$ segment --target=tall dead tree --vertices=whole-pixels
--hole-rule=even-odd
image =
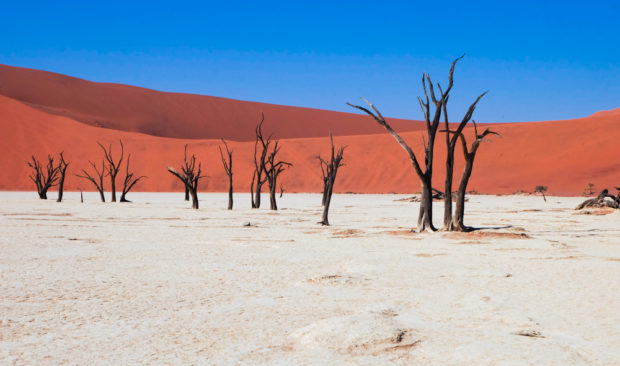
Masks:
[[[112,155],[112,147],[111,143],[107,149],[99,142],[96,143],[100,146],[104,153],[105,159],[107,163],[106,168],[111,181],[111,202],[116,202],[116,177],[119,171],[121,164],[123,160],[124,150],[124,146],[122,140],[120,140],[121,152],[118,162],[115,161]]]
[[[126,165],[126,174],[123,183],[122,193],[120,198],[120,202],[130,202],[126,197],[126,195],[134,186],[139,181],[147,176],[135,176],[133,172],[130,172],[130,160],[131,154],[128,154]]]
[[[275,141],[273,146],[273,150],[268,154],[267,160],[264,168],[265,174],[268,184],[270,196],[270,210],[277,210],[276,194],[277,186],[277,180],[280,174],[285,170],[293,164],[283,161],[277,161],[277,155],[280,150],[279,141]]]
[[[57,168],[59,176],[58,191],[58,195],[57,202],[62,202],[63,195],[64,191],[64,185],[66,173],[69,163],[66,162],[64,158],[64,152],[62,152],[58,155],[60,155],[60,159],[59,164]]]
[[[366,100],[362,98],[370,107],[372,111],[364,107],[346,103],[351,107],[356,108],[366,113],[387,130],[396,140],[399,144],[408,154],[413,166],[415,172],[421,182],[421,201],[418,219],[418,230],[423,231],[427,230],[436,231],[432,221],[432,185],[433,163],[435,140],[439,125],[443,107],[449,97],[449,94],[453,86],[453,76],[455,65],[462,56],[453,61],[449,74],[449,81],[448,86],[445,91],[437,84],[440,93],[438,97],[435,93],[434,86],[428,73],[424,73],[422,79],[424,94],[424,98],[418,97],[419,104],[424,116],[426,127],[425,152],[425,162],[424,171],[419,163],[417,157],[411,148],[396,131],[394,131],[376,107]],[[431,113],[430,102],[432,101],[434,108],[433,114]]]
[[[457,143],[463,130],[470,121],[475,110],[477,104],[487,92],[485,91],[471,104],[461,121],[454,131],[451,131],[448,120],[447,103],[450,96],[446,97],[445,101],[442,106],[443,110],[445,126],[445,130],[441,132],[446,132],[445,136],[446,142],[446,172],[444,196],[444,230],[452,231],[454,229],[452,208],[453,208],[452,188],[454,171],[454,154]]]
[[[252,180],[251,189],[251,194],[253,193],[252,200],[252,208],[260,208],[261,202],[261,192],[263,184],[267,182],[266,167],[269,147],[273,138],[270,134],[266,139],[263,135],[262,128],[264,120],[264,114],[261,114],[261,120],[255,129],[256,137],[254,148],[254,165],[255,167]],[[255,192],[252,192],[254,188]]]
[[[188,160],[187,153],[187,145],[185,145],[184,164],[181,168],[181,172],[176,171],[173,167],[168,167],[168,171],[182,181],[192,197],[192,208],[197,209],[199,208],[199,204],[197,194],[198,183],[201,178],[206,177],[202,175],[201,162],[196,167],[196,156],[193,154]]]
[[[325,225],[329,225],[328,214],[332,196],[334,183],[337,175],[337,172],[342,163],[344,147],[339,147],[337,152],[335,151],[332,134],[330,132],[331,153],[331,157],[329,162],[326,161],[319,156],[318,159],[320,160],[324,178],[323,211],[322,220],[319,224]]]
[[[232,161],[232,157],[233,151],[229,149],[228,145],[224,139],[222,139],[222,143],[223,142],[226,149],[228,158],[226,159],[224,156],[223,151],[220,146],[218,146],[220,153],[221,158],[224,169],[228,177],[229,184],[228,195],[228,210],[233,210],[233,182]]]
[[[31,162],[27,162],[27,165],[34,170],[29,177],[36,185],[38,194],[40,199],[47,199],[47,192],[52,186],[56,185],[59,178],[59,172],[58,168],[54,166],[54,158],[50,155],[48,155],[48,162],[45,168],[42,165],[34,156],[31,156]]]
[[[82,174],[76,174],[77,177],[83,178],[89,180],[95,187],[99,193],[102,202],[105,202],[104,187],[104,178],[107,174],[105,166],[105,163],[102,159],[102,165],[101,170],[97,168],[96,164],[90,161],[89,162],[93,168],[96,173],[92,175],[82,168]]]
[[[465,197],[468,183],[472,173],[475,157],[478,149],[481,142],[485,141],[485,137],[491,134],[498,136],[501,136],[496,132],[492,131],[488,128],[479,135],[475,121],[472,120],[474,128],[474,133],[475,139],[469,149],[468,147],[466,139],[463,133],[459,135],[463,151],[465,162],[464,168],[456,195],[456,205],[452,225],[452,231],[470,231],[473,229],[464,225]]]

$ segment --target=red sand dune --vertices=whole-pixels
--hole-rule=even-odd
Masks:
[[[125,131],[138,132],[156,136],[193,139],[229,139],[239,141],[249,141],[254,139],[254,128],[260,119],[261,111],[265,113],[265,128],[273,131],[276,138],[320,137],[325,136],[331,131],[334,135],[351,135],[381,133],[382,127],[367,122],[364,117],[356,114],[242,101],[201,95],[163,92],[125,85],[93,82],[54,73],[4,65],[0,65],[0,94],[23,102],[33,107],[52,114],[65,116],[90,125]],[[397,119],[389,119],[397,131],[411,131],[425,128],[421,122]]]
[[[547,185],[553,194],[580,194],[589,181],[600,187],[611,187],[620,183],[620,167],[615,158],[618,154],[619,118],[589,117],[583,119],[564,121],[497,125],[495,129],[502,134],[502,138],[491,137],[480,149],[470,188],[485,193],[512,193],[520,189],[532,191],[535,185]],[[31,153],[43,159],[46,154],[64,151],[71,165],[68,171],[72,174],[88,166],[87,159],[100,160],[102,155],[95,141],[116,144],[122,137],[128,152],[132,152],[132,164],[137,174],[149,176],[135,188],[145,191],[164,191],[181,190],[181,185],[165,170],[168,165],[178,166],[182,160],[183,145],[187,143],[191,152],[195,152],[206,167],[207,178],[202,186],[207,191],[225,191],[226,183],[217,148],[218,140],[186,140],[156,137],[143,134],[93,127],[62,116],[51,115],[6,97],[0,97],[0,124],[5,134],[0,150],[0,171],[4,172],[0,177],[0,190],[32,190],[34,186],[27,177],[29,172],[25,163]],[[420,188],[407,156],[388,134],[345,136],[335,138],[337,144],[347,145],[345,152],[346,165],[342,169],[336,185],[336,192],[403,193],[416,191]],[[319,168],[315,156],[328,150],[327,138],[282,139],[282,158],[296,165],[282,175],[282,183],[288,192],[318,192],[321,188]],[[251,175],[252,142],[232,142],[235,162],[235,187],[237,192],[247,192]],[[442,164],[445,154],[438,139],[436,175],[436,186],[441,188],[443,177]],[[67,190],[91,190],[89,183],[71,175],[67,182]],[[417,132],[407,132],[403,136],[420,150],[422,135]],[[455,174],[460,175],[460,164]],[[367,123],[375,123],[368,118]]]
[[[137,174],[149,176],[135,187],[138,191],[181,191],[181,184],[165,170],[167,166],[178,166],[182,161],[184,144],[188,144],[190,152],[196,153],[209,176],[201,186],[204,191],[226,191],[227,184],[217,148],[219,141],[212,139],[197,140],[160,137],[139,133],[92,126],[65,115],[59,115],[5,96],[0,96],[0,128],[4,131],[3,142],[0,146],[0,190],[33,190],[35,185],[28,179],[29,169],[25,164],[31,154],[43,159],[49,153],[56,154],[64,149],[67,160],[71,162],[66,186],[68,190],[92,190],[90,183],[73,175],[83,168],[88,168],[88,159],[101,161],[102,154],[95,142],[112,143],[117,152],[119,139],[124,140],[126,151],[132,154],[132,166]],[[484,193],[512,193],[519,190],[532,191],[536,185],[547,185],[552,194],[579,195],[590,181],[598,188],[620,186],[620,166],[616,158],[620,150],[620,109],[596,114],[582,119],[548,122],[498,124],[492,127],[501,134],[502,138],[491,137],[481,146],[469,188]],[[387,133],[371,135],[339,136],[334,139],[337,145],[346,145],[345,166],[341,168],[335,188],[337,192],[380,193],[407,193],[419,191],[419,184],[406,154]],[[316,157],[319,153],[326,154],[329,146],[327,137],[282,139],[282,158],[295,164],[281,176],[286,192],[318,192],[321,188],[320,171]],[[235,191],[243,194],[236,199],[242,204],[247,198],[251,178],[253,141],[237,141],[229,143],[234,150]],[[437,140],[435,187],[442,189],[444,176],[443,163],[445,156],[442,135]],[[403,137],[416,147],[417,153],[421,154],[422,135],[419,131],[403,132]],[[354,116],[364,128],[378,127],[368,116]],[[143,97],[154,92],[132,87],[114,86],[120,88],[144,91]],[[459,159],[455,173],[455,180],[460,177],[461,164]],[[334,116],[351,116],[324,111],[317,111]],[[109,109],[116,110],[130,107],[124,105]],[[266,133],[271,132],[272,125],[266,125]],[[255,121],[249,122],[251,132]],[[293,115],[295,108],[288,107]]]

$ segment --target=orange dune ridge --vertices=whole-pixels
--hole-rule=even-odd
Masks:
[[[183,157],[183,145],[188,144],[190,153],[195,153],[209,176],[201,184],[201,191],[225,191],[227,187],[226,177],[221,164],[218,147],[222,142],[213,139],[197,140],[158,137],[139,133],[94,127],[64,116],[54,115],[7,97],[0,96],[0,125],[4,134],[0,150],[0,190],[34,190],[34,184],[28,179],[29,169],[25,163],[32,154],[43,160],[48,153],[56,154],[64,150],[66,159],[70,162],[66,190],[93,190],[89,182],[74,176],[81,168],[88,168],[88,159],[101,163],[102,153],[96,142],[113,143],[114,154],[119,152],[118,142],[121,138],[131,156],[132,169],[136,174],[149,176],[134,188],[138,191],[182,191],[182,185],[165,170],[167,166],[179,167]],[[620,164],[616,161],[620,148],[620,113],[603,113],[584,118],[564,121],[500,124],[492,126],[503,138],[492,136],[480,147],[469,189],[491,194],[510,194],[519,190],[532,191],[536,185],[547,185],[551,194],[566,195],[580,195],[587,184],[591,182],[598,188],[620,186]],[[347,145],[344,157],[345,166],[340,169],[335,188],[335,192],[378,193],[409,193],[419,191],[419,184],[407,155],[389,134],[339,136],[334,138],[336,145]],[[295,165],[282,175],[281,182],[287,192],[318,192],[322,189],[320,170],[316,156],[320,153],[326,155],[329,148],[328,137],[312,138],[281,139],[281,159],[291,162]],[[235,191],[247,195],[252,173],[253,142],[230,141],[233,150]],[[445,150],[443,135],[437,137],[435,161],[435,186],[443,191]],[[401,135],[415,147],[417,154],[422,154],[422,132],[412,131]],[[455,171],[455,182],[460,178],[462,159],[459,145],[457,152],[458,159]],[[369,117],[360,115],[364,124],[372,126],[377,124]],[[471,138],[472,129],[468,128],[465,133]],[[266,125],[265,133],[272,132]],[[266,112],[266,121],[271,118]]]
[[[365,117],[356,114],[243,101],[201,95],[163,92],[132,86],[108,83],[98,83],[54,73],[4,65],[0,65],[0,94],[23,102],[32,107],[51,114],[63,116],[94,126],[133,132],[138,132],[156,136],[191,139],[218,139],[223,138],[238,141],[250,141],[254,139],[254,129],[263,111],[266,116],[264,127],[273,132],[277,138],[323,137],[331,131],[335,135],[351,135],[381,133],[383,129],[375,124],[366,123]],[[424,124],[419,121],[410,121],[399,119],[388,119],[397,131],[410,131],[424,129]]]

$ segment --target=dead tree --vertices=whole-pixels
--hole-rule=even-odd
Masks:
[[[67,167],[68,167],[69,163],[66,162],[64,158],[64,152],[62,152],[58,155],[60,155],[60,159],[59,164],[57,168],[59,176],[58,191],[58,195],[57,202],[61,202],[63,197],[64,189],[64,185]]]
[[[427,230],[436,231],[432,221],[432,185],[433,163],[435,138],[440,122],[443,106],[446,102],[453,85],[453,76],[455,65],[460,58],[457,58],[452,64],[449,74],[449,84],[444,92],[437,83],[440,94],[438,98],[435,93],[434,86],[428,74],[424,73],[422,80],[424,95],[424,99],[418,96],[418,101],[424,116],[426,127],[425,154],[425,164],[424,171],[421,167],[415,154],[411,148],[396,131],[394,131],[381,114],[371,103],[362,98],[371,108],[373,111],[361,106],[347,104],[364,112],[373,118],[391,134],[408,154],[416,174],[419,178],[421,182],[421,202],[418,220],[418,230],[423,231]],[[433,104],[434,110],[432,114],[430,108],[430,100]]]
[[[133,187],[139,181],[147,176],[140,176],[136,177],[132,171],[130,174],[130,160],[131,154],[128,154],[126,165],[126,174],[123,183],[122,193],[120,198],[120,202],[131,202],[126,199],[126,195]]]
[[[537,193],[541,193],[545,202],[546,202],[545,192],[546,192],[548,188],[547,186],[537,185],[535,188],[534,192]]]
[[[105,163],[102,159],[102,166],[100,171],[94,162],[89,161],[95,172],[95,175],[91,175],[90,173],[83,169],[82,170],[82,174],[76,174],[77,177],[83,178],[89,180],[95,187],[99,193],[102,202],[105,202],[104,187],[104,178],[107,174],[105,167]]]
[[[321,169],[323,186],[322,197],[322,206],[325,206],[327,198],[328,191],[327,189],[329,180],[327,172],[328,163],[318,155],[317,158],[319,160]]]
[[[218,147],[219,149],[222,162],[225,171],[228,177],[229,184],[228,195],[228,210],[233,210],[233,181],[232,162],[232,158],[233,150],[230,150],[225,140],[222,139],[227,152],[228,159],[225,158],[221,146]]]
[[[282,184],[280,184],[280,193],[279,197],[282,198],[283,196],[284,191],[285,191]]]
[[[196,156],[193,154],[188,160],[187,153],[187,145],[185,145],[184,164],[181,168],[181,172],[176,171],[173,167],[168,167],[168,171],[182,181],[192,198],[192,208],[197,209],[199,208],[199,204],[197,194],[198,183],[201,178],[206,177],[200,174],[202,173],[200,162],[196,167]]]
[[[492,131],[488,128],[479,135],[475,121],[472,121],[474,127],[475,139],[469,149],[468,147],[466,139],[463,133],[459,135],[462,146],[465,162],[464,168],[456,195],[456,204],[455,211],[451,226],[451,231],[470,231],[473,229],[464,225],[465,197],[468,183],[472,173],[475,157],[481,142],[485,141],[485,137],[491,134],[501,136],[496,132]]]
[[[330,132],[331,152],[331,157],[329,163],[320,157],[318,157],[321,162],[321,166],[323,173],[326,178],[326,184],[324,185],[323,204],[324,209],[323,210],[322,220],[320,224],[329,226],[328,215],[332,195],[334,183],[336,179],[338,169],[342,165],[343,153],[345,147],[339,147],[337,153],[335,151],[332,134]]]
[[[124,150],[124,146],[122,140],[120,140],[121,152],[118,162],[115,162],[112,155],[112,147],[111,143],[107,149],[99,142],[96,143],[102,148],[105,158],[107,162],[106,169],[110,178],[111,182],[111,202],[116,202],[116,177],[119,171],[121,164],[123,160]]]
[[[48,155],[48,162],[46,167],[44,168],[38,160],[33,156],[31,156],[31,162],[27,162],[27,165],[34,170],[29,177],[36,185],[38,194],[40,199],[47,199],[47,191],[53,186],[57,184],[59,171],[57,167],[54,166],[54,158],[50,155]]]
[[[276,194],[277,186],[277,180],[280,174],[293,164],[283,161],[277,161],[277,155],[280,150],[279,141],[275,141],[273,149],[269,154],[266,161],[264,170],[265,174],[268,184],[270,195],[270,210],[277,210]],[[268,142],[270,141],[268,138]]]
[[[471,104],[461,121],[454,131],[451,131],[448,120],[447,103],[450,96],[446,96],[445,101],[442,106],[444,115],[445,129],[441,132],[446,132],[445,136],[446,144],[446,168],[445,187],[443,196],[444,200],[444,230],[452,231],[454,228],[452,211],[453,207],[452,190],[454,170],[454,154],[457,143],[463,130],[470,121],[475,110],[477,104],[487,92],[484,92]]]
[[[263,136],[262,127],[264,120],[264,114],[261,114],[261,120],[255,129],[256,137],[254,148],[254,165],[255,167],[251,187],[251,194],[253,193],[252,200],[252,208],[260,208],[261,202],[261,192],[263,184],[267,182],[266,167],[268,152],[272,139],[272,135],[270,135],[266,138]],[[261,149],[260,154],[258,153],[259,148]],[[252,192],[253,188],[256,192]]]
[[[615,197],[609,193],[607,189],[605,189],[595,198],[586,200],[576,207],[576,210],[587,208],[599,208],[604,207],[619,208],[620,200],[620,191],[617,197]],[[606,200],[606,198],[611,198],[612,201]]]

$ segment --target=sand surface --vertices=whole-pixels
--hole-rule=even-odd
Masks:
[[[180,194],[131,193],[134,204],[99,203],[95,193],[85,193],[85,203],[79,203],[79,193],[66,193],[66,202],[40,201],[33,192],[0,192],[0,364],[123,364],[156,363],[237,365],[274,364],[404,365],[413,364],[458,365],[581,365],[620,365],[620,212],[593,211],[577,214],[573,209],[581,199],[525,196],[469,196],[467,224],[488,228],[470,234],[409,232],[417,213],[417,203],[394,201],[403,195],[334,195],[329,227],[319,227],[320,196],[311,194],[285,195],[280,201],[281,211],[250,210],[248,194],[237,195],[236,209],[227,212],[225,194],[201,194],[201,210],[191,210]],[[435,222],[439,225],[442,204],[437,202]]]

